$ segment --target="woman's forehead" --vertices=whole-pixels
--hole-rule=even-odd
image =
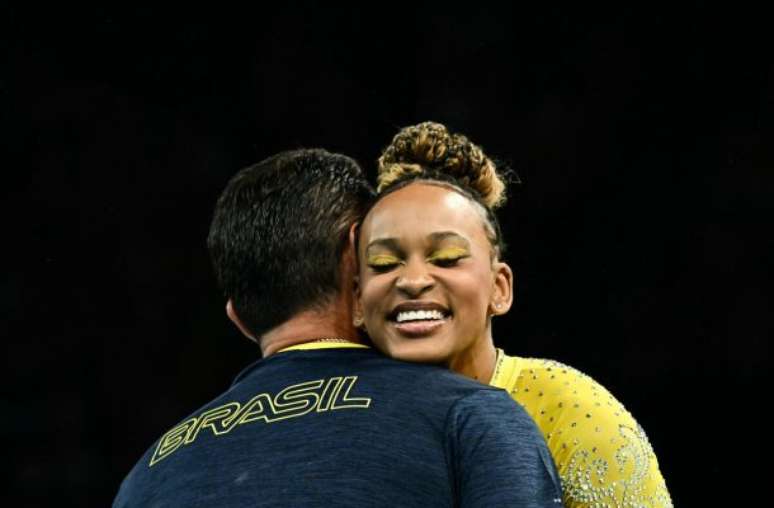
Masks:
[[[437,185],[417,182],[391,193],[379,201],[369,213],[364,222],[363,234],[368,237],[366,243],[378,238],[427,237],[442,231],[451,231],[475,241],[479,235],[486,240],[481,213],[470,199],[453,190]]]

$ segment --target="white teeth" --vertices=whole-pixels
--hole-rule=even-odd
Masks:
[[[400,323],[401,322],[417,320],[439,320],[444,318],[443,313],[437,310],[418,310],[414,311],[407,311],[399,312],[397,316],[396,321]]]

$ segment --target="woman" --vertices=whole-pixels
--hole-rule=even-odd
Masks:
[[[512,304],[513,274],[501,258],[504,242],[493,210],[504,201],[504,185],[492,161],[463,135],[451,135],[443,125],[427,122],[401,130],[379,159],[378,198],[364,220],[358,236],[359,277],[355,321],[364,327],[376,346],[388,355],[402,360],[443,364],[462,375],[506,389],[534,419],[544,435],[562,479],[565,506],[672,506],[654,453],[642,429],[618,401],[589,377],[558,362],[508,356],[494,346],[491,329],[491,317],[506,313]]]

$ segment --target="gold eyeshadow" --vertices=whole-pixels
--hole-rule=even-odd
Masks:
[[[396,257],[391,255],[385,254],[377,254],[367,257],[367,264],[373,267],[388,266],[397,264],[401,261]]]
[[[427,260],[431,262],[438,261],[451,261],[463,258],[469,256],[469,252],[467,249],[459,247],[449,247],[434,252]]]

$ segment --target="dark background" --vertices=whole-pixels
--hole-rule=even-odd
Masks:
[[[607,8],[471,4],[423,6],[391,3],[332,8],[286,2],[274,7],[90,8],[28,6],[0,8],[3,246],[1,319],[5,371],[3,431],[6,449],[3,494],[17,506],[108,506],[124,475],[149,445],[175,422],[226,388],[237,371],[258,357],[257,349],[229,325],[204,246],[212,207],[228,178],[238,169],[283,149],[318,145],[356,157],[373,176],[374,160],[400,127],[428,119],[445,122],[515,169],[522,179],[501,214],[517,284],[516,308],[496,323],[495,340],[511,354],[555,358],[593,375],[627,405],[648,433],[677,506],[700,506],[765,498],[757,458],[766,458],[765,398],[760,387],[768,378],[771,300],[766,293],[766,250],[772,246],[772,46],[764,13],[738,6],[712,9],[699,4]]]

